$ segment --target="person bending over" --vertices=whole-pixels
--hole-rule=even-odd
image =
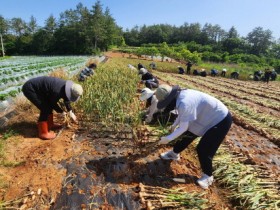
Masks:
[[[62,99],[66,108],[72,120],[77,121],[77,118],[72,110],[70,103],[75,102],[79,99],[83,92],[83,89],[81,85],[71,82],[73,81],[67,80],[67,81],[59,78],[53,77],[44,76],[40,77],[37,77],[29,80],[23,85],[22,89],[23,93],[27,99],[33,103],[40,111],[40,115],[38,121],[38,128],[39,138],[46,140],[50,139],[54,139],[56,137],[55,133],[49,132],[49,129],[58,129],[63,126],[54,124],[53,119],[53,110],[59,113],[63,113],[64,112],[58,104],[59,100]]]
[[[201,137],[196,149],[201,167],[202,171],[202,176],[196,181],[202,188],[206,189],[214,182],[213,174],[212,161],[215,154],[230,129],[232,122],[232,117],[227,107],[219,100],[207,94],[196,90],[188,89],[182,89],[178,86],[171,86],[163,84],[156,89],[155,94],[158,100],[157,108],[161,109],[167,106],[174,106],[178,112],[178,116],[170,129],[172,133],[166,136],[161,137],[159,144],[166,144],[176,139],[181,136],[182,138],[177,141],[176,142],[172,150],[165,152],[160,155],[163,160],[180,160],[180,153],[187,148],[189,144],[193,142],[197,137]]]

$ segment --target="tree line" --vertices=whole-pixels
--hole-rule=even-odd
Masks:
[[[137,49],[124,49],[123,52],[132,52],[135,54],[139,55],[144,52],[149,55],[171,56],[177,59],[190,60],[193,62],[206,61],[224,63],[231,63],[244,65],[248,65],[256,69],[261,68],[267,68],[271,67],[280,72],[280,40],[275,40],[270,30],[265,30],[261,27],[256,27],[245,37],[240,36],[233,25],[227,32],[218,25],[214,25],[207,23],[203,27],[198,23],[190,24],[186,23],[179,27],[166,24],[161,24],[149,26],[144,25],[143,27],[136,26],[130,30],[126,30],[123,35],[125,42],[128,46],[137,46]]]
[[[276,66],[280,66],[279,62],[280,56],[280,41],[275,40],[270,30],[265,30],[261,27],[256,27],[245,37],[240,36],[234,26],[227,32],[218,25],[213,25],[208,23],[202,26],[198,23],[186,23],[178,27],[167,24],[157,24],[149,26],[144,25],[124,30],[118,25],[110,13],[109,7],[104,10],[99,0],[89,9],[80,3],[73,9],[67,10],[61,13],[57,20],[52,14],[46,19],[44,27],[38,26],[35,16],[31,16],[30,21],[26,22],[20,18],[13,18],[9,21],[0,15],[0,33],[3,39],[5,51],[7,55],[43,55],[96,54],[101,51],[105,51],[114,46],[130,46],[141,47],[149,45],[158,45],[165,43],[170,47],[177,47],[183,44],[191,53],[200,53],[203,61],[225,62],[229,61],[237,63],[246,62]]]
[[[113,17],[111,16],[109,8],[106,8],[104,12],[100,1],[97,1],[90,10],[81,3],[78,4],[75,9],[67,10],[61,13],[59,18],[57,20],[52,14],[47,18],[43,27],[38,26],[35,16],[31,16],[30,21],[26,22],[20,18],[12,18],[11,20],[7,20],[2,16],[0,14],[0,34],[2,34],[6,56],[7,55],[73,55],[95,54],[101,50],[107,50],[110,45],[119,45],[123,41],[122,36],[122,29],[116,23]]]
[[[231,54],[242,53],[247,53],[259,56],[271,53],[275,56],[280,56],[279,51],[279,41],[275,41],[270,30],[265,30],[261,27],[257,27],[245,37],[240,37],[235,27],[231,27],[229,31],[226,31],[218,25],[206,24],[202,27],[199,23],[190,24],[186,23],[179,27],[173,26],[166,24],[162,24],[150,26],[145,26],[140,27],[136,26],[133,29],[124,31],[124,37],[127,44],[133,46],[139,46],[144,43],[159,43],[166,42],[169,44],[175,44],[181,42],[193,42],[202,46],[204,51],[207,50],[218,52],[226,51]]]

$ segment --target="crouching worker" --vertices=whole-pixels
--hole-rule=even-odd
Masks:
[[[53,110],[59,113],[63,113],[65,114],[61,108],[58,104],[59,100],[63,99],[66,108],[69,113],[70,118],[75,121],[77,121],[77,118],[73,112],[70,103],[78,100],[83,93],[83,89],[81,85],[73,83],[72,81],[68,80],[67,81],[59,78],[43,76],[35,78],[29,80],[23,85],[22,90],[27,99],[33,103],[40,111],[40,115],[38,121],[38,126],[39,138],[46,140],[55,138],[56,134],[48,131],[51,129],[58,129],[62,127],[61,125],[54,124],[53,119]]]
[[[180,66],[176,67],[178,68],[178,73],[180,74],[184,74],[185,72],[185,70]]]
[[[232,72],[231,75],[231,79],[238,79],[239,75],[239,73],[237,72]]]
[[[189,144],[193,142],[197,137],[201,137],[196,149],[203,174],[196,182],[203,188],[206,189],[213,183],[213,175],[212,160],[220,145],[230,129],[232,122],[232,118],[230,113],[226,106],[219,100],[209,95],[202,92],[190,89],[182,89],[178,86],[161,85],[156,89],[155,94],[159,101],[157,107],[161,109],[171,104],[178,110],[178,116],[170,129],[172,133],[166,136],[161,137],[159,144],[166,144],[176,139],[180,136],[182,136],[182,138],[176,142],[172,150],[166,152],[161,154],[161,158],[167,160],[179,160],[181,152],[188,147]]]
[[[140,99],[142,101],[146,101],[146,106],[147,110],[145,113],[144,119],[147,124],[154,124],[158,122],[162,124],[165,124],[169,122],[174,122],[177,116],[175,110],[169,110],[169,106],[164,109],[159,110],[157,107],[158,100],[154,94],[154,93],[155,92],[148,88],[144,88],[143,90],[142,88]]]
[[[143,85],[144,83],[146,87],[150,89],[155,88],[157,88],[159,83],[156,77],[151,74],[147,69],[143,68],[142,67],[139,71],[139,74],[143,76],[141,78],[141,82]]]
[[[94,70],[98,67],[97,66],[95,63],[91,63],[91,64],[80,72],[78,79],[80,81],[85,81],[87,77],[89,77],[93,75],[94,74]]]

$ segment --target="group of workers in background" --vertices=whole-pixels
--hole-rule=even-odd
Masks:
[[[250,79],[253,79],[255,81],[263,81],[267,83],[271,80],[271,81],[275,81],[277,77],[277,74],[275,70],[265,69],[265,71],[264,72],[260,70],[259,71],[255,71],[253,75],[250,75]]]
[[[267,68],[264,72],[260,71],[256,71],[253,75],[249,75],[249,79],[253,79],[255,81],[263,81],[268,83],[270,81],[275,81],[277,77],[277,74],[275,70],[274,69],[272,70]],[[193,71],[193,75],[198,76],[206,77],[208,75],[215,77],[219,75],[219,71],[217,69],[213,68],[210,70],[210,73],[207,73],[205,69],[202,68],[201,70],[194,69]],[[177,66],[179,75],[180,74],[185,74],[190,75],[191,73],[191,68],[192,64],[189,60],[186,65],[187,67],[187,71],[181,66]],[[235,71],[230,73],[230,78],[233,79],[238,79],[239,77],[239,72],[237,71]],[[227,70],[228,69],[224,68],[221,71],[220,76],[225,77],[226,77]]]

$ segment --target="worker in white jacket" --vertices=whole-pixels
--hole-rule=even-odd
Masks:
[[[152,121],[153,117],[153,115],[159,111],[157,108],[157,106],[158,100],[154,94],[154,91],[148,88],[144,88],[143,90],[142,88],[140,99],[142,101],[147,101],[146,104],[146,108],[147,108],[145,121],[146,123],[150,123]]]
[[[148,125],[149,123],[153,124],[155,122],[160,121],[160,123],[164,123],[165,124],[168,122],[174,122],[175,118],[177,117],[177,113],[173,110],[169,110],[169,108],[168,107],[164,109],[159,109],[157,108],[158,100],[154,94],[155,91],[152,90],[148,88],[144,88],[141,90],[141,94],[139,99],[142,101],[146,101],[146,106],[147,110],[146,112],[145,121]]]
[[[230,113],[226,106],[219,100],[205,93],[199,91],[188,89],[182,89],[178,86],[161,85],[156,89],[155,94],[158,100],[158,110],[173,104],[178,112],[178,116],[170,129],[172,133],[166,136],[161,137],[159,144],[166,144],[176,139],[180,136],[182,136],[182,138],[176,142],[172,150],[161,154],[161,159],[174,160],[179,160],[180,156],[179,153],[186,149],[190,143],[198,137],[201,137],[199,144],[198,142],[197,150],[199,161],[203,172],[202,177],[197,180],[197,182],[202,188],[207,189],[213,182],[213,177],[212,160],[215,154],[230,128],[232,123],[232,118]]]

